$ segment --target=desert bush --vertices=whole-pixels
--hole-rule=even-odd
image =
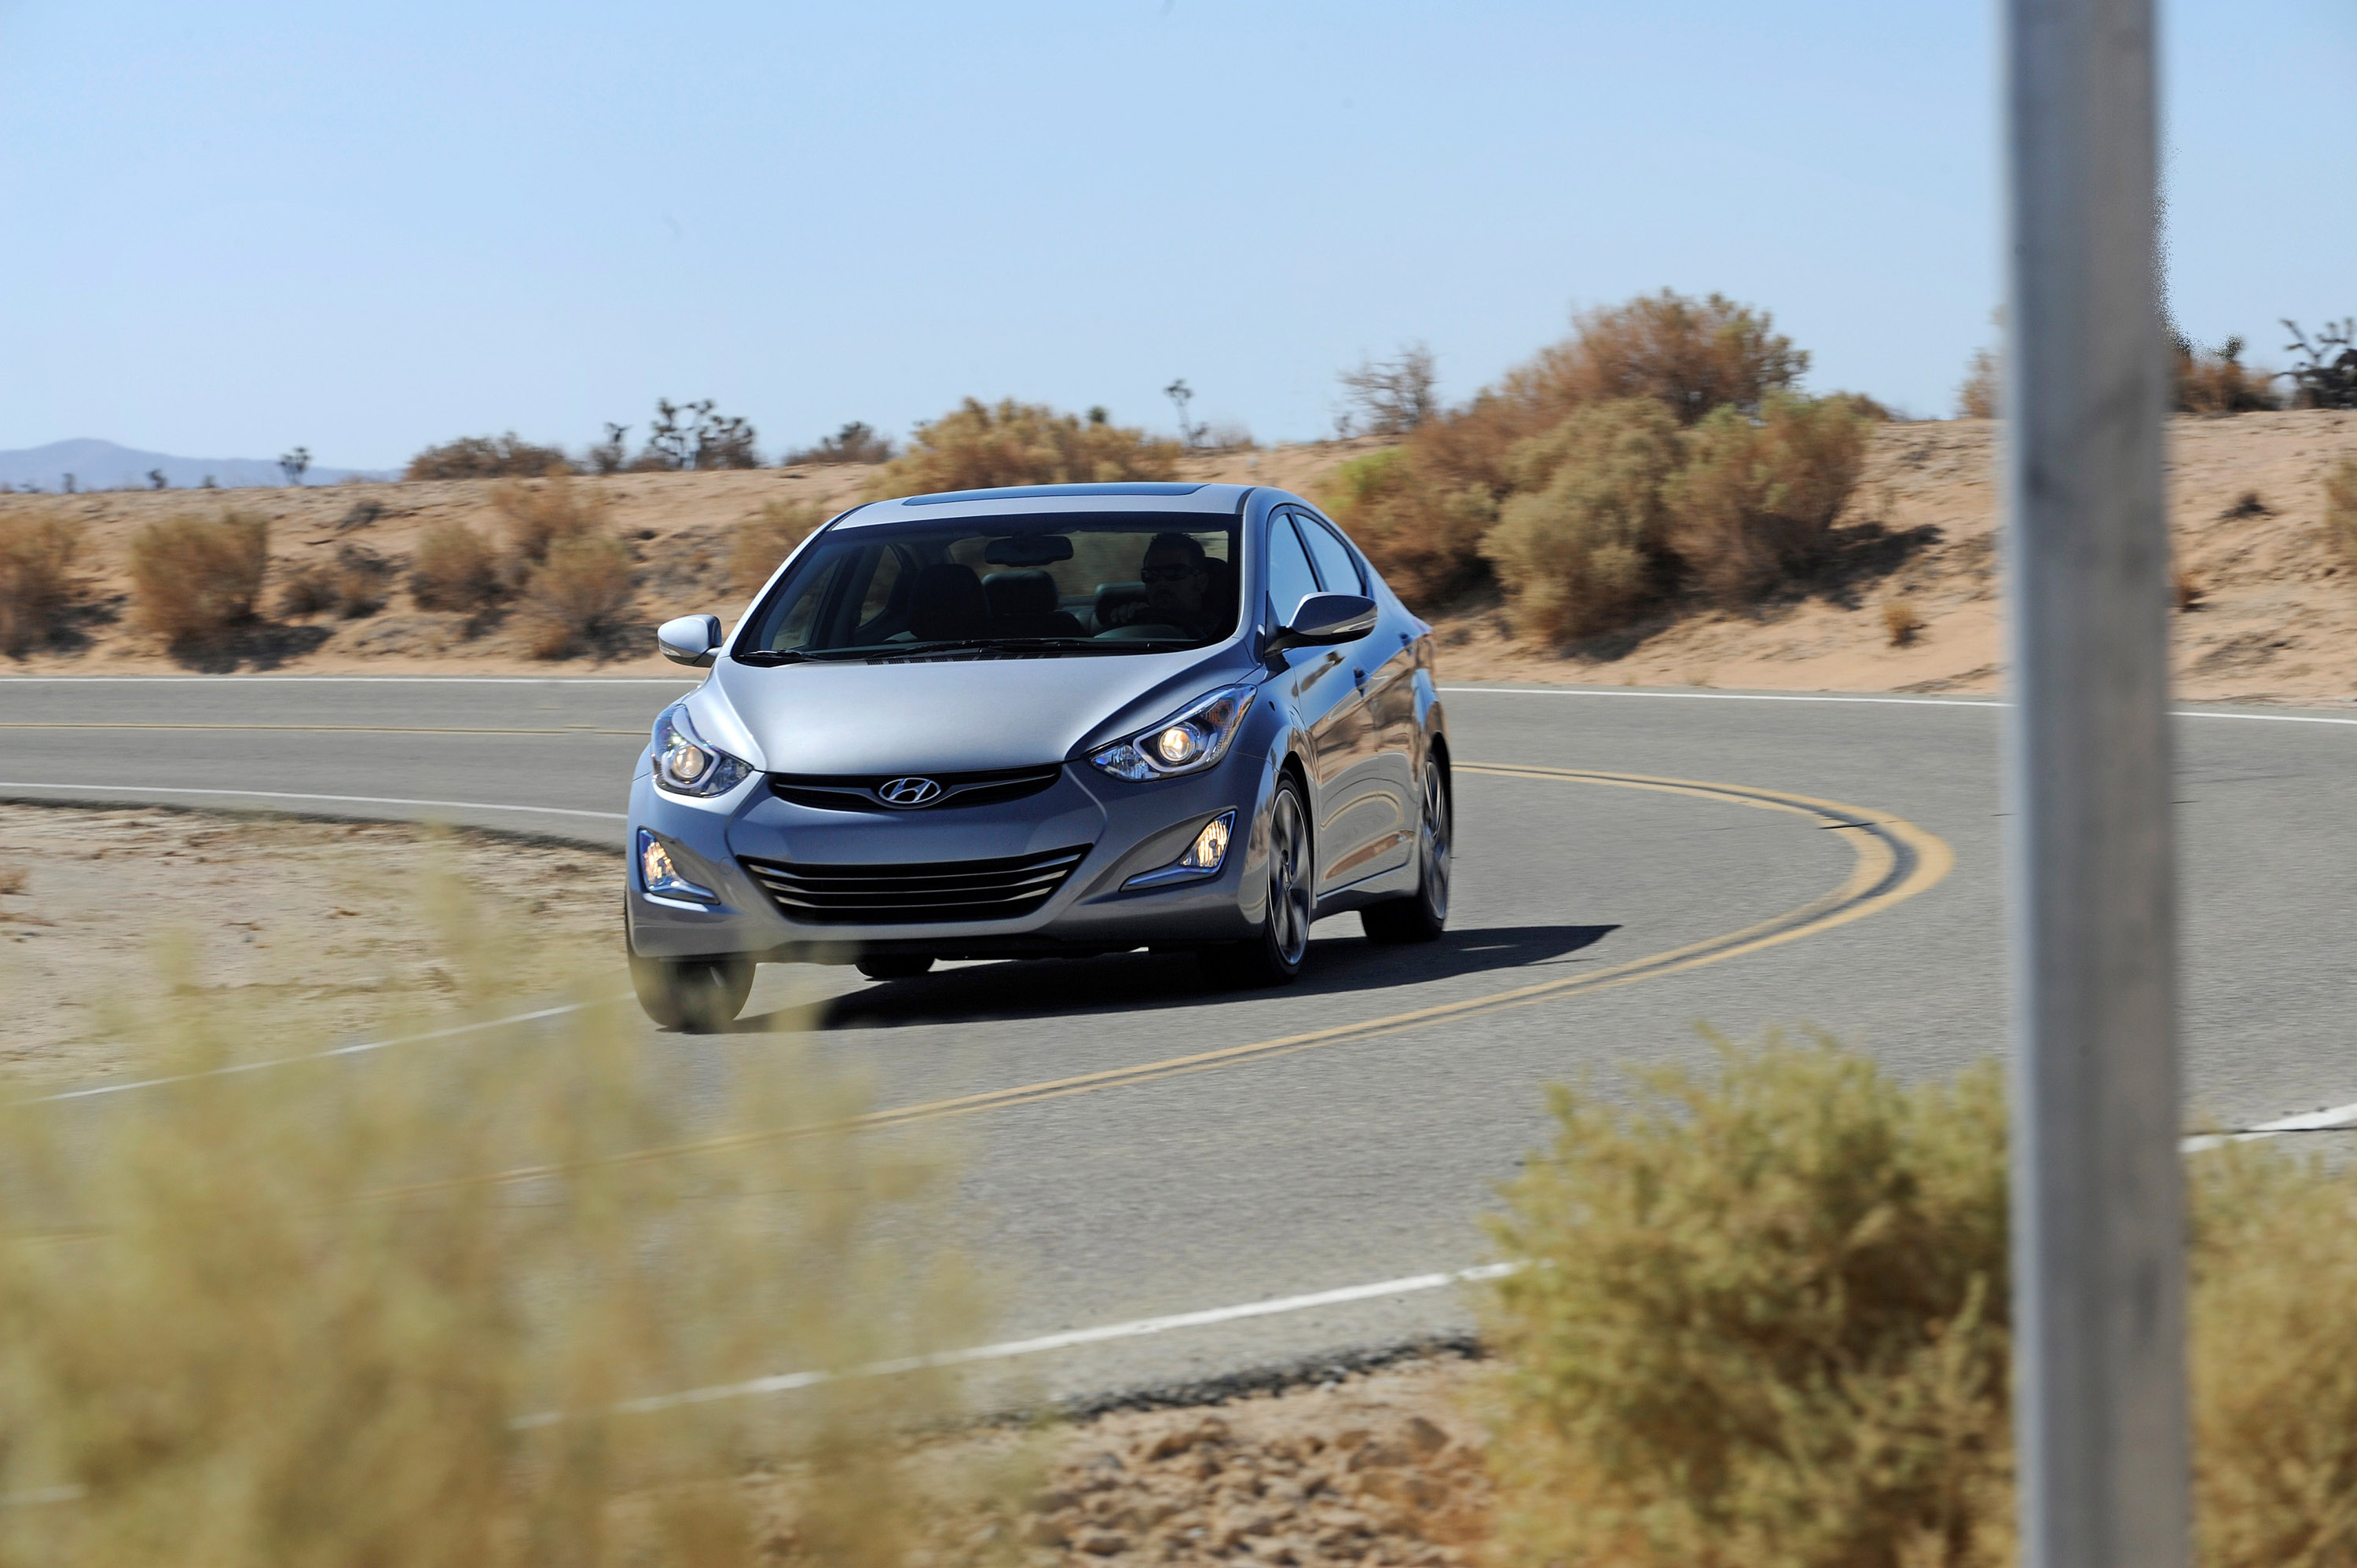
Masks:
[[[882,467],[867,485],[868,494],[877,497],[1019,485],[1171,478],[1179,451],[1177,443],[1149,439],[1141,429],[1084,421],[1044,405],[1021,404],[1009,398],[991,406],[969,397],[954,411],[919,427],[902,455]]]
[[[1428,606],[1443,602],[1483,579],[1487,564],[1480,554],[1480,541],[1498,521],[1498,500],[1491,488],[1476,482],[1450,483],[1419,462],[1408,448],[1393,447],[1363,455],[1345,462],[1320,490],[1319,501],[1360,545],[1387,581],[1412,604]]]
[[[2009,1362],[2004,1094],[1996,1070],[1979,1067],[1952,1084],[1901,1088],[1867,1060],[1824,1042],[1795,1046],[1771,1036],[1758,1051],[1721,1050],[1715,1078],[1668,1069],[1646,1075],[1633,1108],[1558,1088],[1550,1098],[1558,1134],[1512,1185],[1493,1231],[1506,1258],[1529,1265],[1500,1283],[1491,1321],[1502,1358],[1500,1536],[1510,1562],[1693,1568],[1910,1568],[2007,1562]]]
[[[2344,457],[2324,477],[2324,525],[2329,544],[2349,564],[2357,565],[2357,456]]]
[[[356,543],[339,544],[331,559],[308,563],[291,571],[281,587],[278,607],[280,615],[301,618],[331,611],[345,619],[371,616],[384,606],[393,564]]]
[[[631,554],[621,542],[603,533],[583,532],[561,536],[548,545],[544,561],[529,575],[517,608],[531,656],[544,659],[570,656],[592,645],[601,636],[615,629],[633,596],[635,580]]]
[[[717,415],[716,400],[707,399],[676,405],[659,398],[655,420],[650,424],[648,440],[639,457],[627,466],[630,471],[662,471],[748,469],[760,467],[755,429],[744,417]],[[624,427],[608,425],[609,439],[618,445]]]
[[[223,1073],[259,1047],[244,1001],[224,1005],[177,965],[161,973],[163,999],[131,1042],[164,1071],[192,1075],[167,1091],[113,1100],[98,1117],[19,1100],[0,1111],[0,1300],[1,1565],[122,1568],[148,1563],[570,1565],[748,1563],[764,1558],[745,1486],[748,1466],[779,1466],[802,1552],[828,1563],[898,1563],[925,1483],[898,1463],[895,1434],[949,1408],[939,1374],[851,1379],[787,1395],[633,1407],[629,1402],[784,1370],[840,1371],[923,1352],[970,1324],[971,1298],[926,1218],[942,1168],[930,1154],[845,1130],[864,1104],[856,1088],[802,1058],[724,1051],[710,1064],[730,1078],[726,1121],[690,1123],[673,1075],[654,1070],[608,1005],[570,1012],[562,1025],[469,1030],[463,1044]],[[445,927],[443,967],[468,975],[500,923],[481,915]],[[273,1040],[326,1040],[292,1017]],[[387,1018],[388,1035],[428,1020]]]
[[[502,586],[496,552],[481,534],[460,521],[447,521],[429,525],[421,532],[414,552],[410,580],[412,596],[421,609],[475,612],[498,599]]]
[[[50,640],[59,631],[77,589],[75,565],[81,541],[81,525],[72,520],[0,514],[0,652],[15,657]]]
[[[2280,401],[2271,388],[2281,373],[2258,370],[2243,364],[2244,339],[2231,337],[2214,351],[2203,349],[2182,337],[2174,342],[2174,406],[2178,412],[2226,414],[2272,410],[2280,406]]]
[[[827,520],[828,513],[814,502],[771,500],[737,524],[730,540],[727,567],[729,586],[737,596],[748,597],[757,591],[796,545]]]
[[[1659,588],[1667,516],[1662,491],[1681,463],[1680,435],[1674,415],[1655,399],[1628,397],[1583,406],[1553,432],[1526,440],[1512,457],[1519,488],[1479,547],[1494,568],[1518,633],[1551,639],[1608,629],[1621,623]]]
[[[408,462],[404,478],[412,480],[528,478],[573,473],[578,470],[560,447],[529,443],[511,431],[500,436],[463,437],[422,450]]]
[[[1664,489],[1671,516],[1667,543],[1707,594],[1730,605],[1751,598],[1817,557],[1862,467],[1873,421],[1846,397],[1807,398],[1771,396],[1756,420],[1729,406],[1716,412],[1689,433],[1687,464]]]
[[[814,446],[790,452],[780,459],[780,466],[857,464],[873,466],[889,461],[893,455],[893,442],[861,421],[845,424],[835,435],[822,437]]]
[[[2326,321],[2313,340],[2290,319],[2281,322],[2293,339],[2285,349],[2302,357],[2287,374],[2293,384],[2292,402],[2298,408],[2357,409],[2357,317],[2336,323]]]
[[[1967,375],[1958,391],[1957,414],[1961,419],[1993,419],[1998,416],[2000,392],[2000,370],[1998,359],[1993,350],[1985,348],[1975,351],[1968,366]]]
[[[1926,625],[1925,619],[1913,604],[1903,598],[1893,598],[1883,603],[1880,614],[1888,645],[1893,647],[1910,647],[1919,639]]]
[[[506,521],[511,554],[521,563],[539,564],[555,542],[603,531],[608,510],[603,497],[560,476],[539,482],[503,481],[492,488],[491,506]]]
[[[200,644],[253,619],[268,559],[268,521],[257,515],[230,511],[211,519],[186,516],[164,519],[145,526],[133,537],[128,551],[134,612],[142,626],[176,646]]]

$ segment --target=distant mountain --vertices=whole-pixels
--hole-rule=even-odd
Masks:
[[[132,449],[103,440],[85,438],[61,441],[35,448],[0,452],[0,486],[14,489],[30,485],[53,494],[62,489],[69,475],[78,489],[148,489],[151,470],[160,471],[171,489],[198,488],[209,478],[221,489],[284,485],[284,477],[275,461],[246,458],[199,459]],[[304,476],[306,485],[333,484],[351,476],[371,479],[397,479],[398,471],[363,470],[314,467]]]

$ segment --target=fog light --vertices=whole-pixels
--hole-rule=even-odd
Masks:
[[[1206,823],[1178,864],[1185,868],[1208,872],[1219,870],[1223,862],[1232,831],[1234,812],[1229,811]]]
[[[638,832],[638,856],[642,890],[651,895],[687,898],[707,903],[717,902],[717,896],[710,890],[686,880],[679,875],[666,845],[648,831],[640,828]]]

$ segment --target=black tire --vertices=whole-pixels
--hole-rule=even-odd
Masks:
[[[1287,983],[1297,978],[1306,959],[1309,927],[1314,910],[1314,855],[1308,815],[1297,786],[1289,776],[1280,776],[1269,810],[1267,911],[1260,933],[1254,938],[1201,950],[1198,957],[1207,976],[1217,984],[1234,987],[1259,987]]]
[[[1447,778],[1437,757],[1428,756],[1424,766],[1417,839],[1418,887],[1414,894],[1369,906],[1361,911],[1365,932],[1372,942],[1386,944],[1430,942],[1444,935],[1448,908],[1453,845],[1453,810]]]
[[[629,966],[638,999],[648,1017],[661,1026],[690,1033],[716,1032],[734,1022],[748,998],[756,970],[752,961],[733,957],[685,960],[651,959],[630,954]]]
[[[926,973],[933,967],[935,960],[929,956],[893,954],[879,954],[856,961],[856,966],[862,974],[871,980],[882,982],[915,978]]]

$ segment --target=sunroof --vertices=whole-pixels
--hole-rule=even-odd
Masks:
[[[1175,497],[1191,494],[1204,488],[1202,484],[1136,481],[1127,482],[1013,487],[947,492],[905,499],[900,504],[911,506],[931,505],[987,499],[1017,499],[1069,497]]]

